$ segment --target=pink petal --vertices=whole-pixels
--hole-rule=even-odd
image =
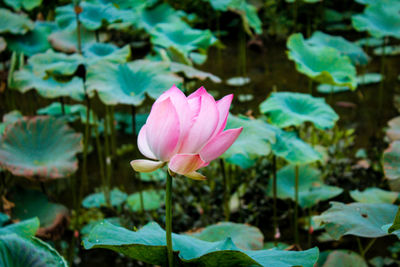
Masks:
[[[130,162],[131,165],[134,170],[138,172],[151,172],[156,170],[163,166],[166,163],[159,161],[144,160],[140,159],[142,160],[134,160]]]
[[[187,98],[193,97],[191,99],[196,98],[192,95],[200,95],[201,101],[200,106],[200,110],[194,122],[182,144],[179,153],[189,153],[194,154],[198,153],[201,149],[208,141],[214,133],[216,128],[219,121],[219,114],[216,103],[214,99],[211,95],[206,92],[204,88],[201,88]]]
[[[227,120],[229,113],[230,106],[233,98],[233,94],[230,94],[217,101],[217,106],[219,113],[219,120],[218,124],[214,133],[214,137],[215,136],[222,132],[226,126]]]
[[[141,129],[138,136],[138,142],[137,140],[139,150],[143,155],[147,157],[152,159],[156,159],[156,157],[150,149],[150,148],[147,142],[146,133],[147,125],[145,124]]]
[[[168,166],[173,172],[178,173],[184,175],[193,172],[202,167],[206,164],[200,157],[198,154],[175,154],[170,161]]]
[[[202,86],[199,88],[194,92],[187,97],[188,100],[191,99],[195,98],[200,97],[204,94],[208,94],[204,87]]]
[[[196,180],[206,180],[207,178],[203,175],[200,173],[194,171],[186,174],[185,175],[186,177]]]
[[[215,137],[200,151],[200,155],[203,160],[207,162],[209,162],[217,158],[225,152],[235,141],[238,137],[242,131],[242,126],[241,128],[231,129],[224,131]]]
[[[177,146],[179,140],[180,134],[180,124],[178,115],[176,110],[170,98],[168,98],[162,101],[157,102],[153,104],[152,109],[148,118],[146,122],[146,132],[147,142],[150,149],[153,153],[157,159],[165,162],[169,161],[172,156],[176,154]]]

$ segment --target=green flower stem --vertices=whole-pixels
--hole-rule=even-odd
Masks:
[[[116,134],[114,122],[115,122],[114,113],[114,106],[110,106],[109,111],[109,124],[110,130],[111,148],[113,159],[116,155]]]
[[[109,115],[108,108],[106,105],[106,114],[104,120],[104,133],[105,145],[105,149],[106,169],[106,178],[107,176],[106,182],[106,186],[109,187],[110,187],[111,177],[112,177],[111,158],[110,151],[109,132],[109,124],[108,119],[109,121]]]
[[[371,239],[370,241],[364,249],[361,242],[361,241],[359,237],[357,237],[357,241],[360,252],[360,254],[365,260],[365,255],[366,253],[372,246],[376,240],[376,238]]]
[[[298,227],[298,196],[299,178],[299,165],[296,165],[295,168],[295,198],[294,217],[294,240],[295,244],[299,244]]]
[[[81,25],[79,17],[79,13],[77,12],[75,12],[76,16],[76,21],[77,27],[76,25],[77,35],[78,52],[80,54],[82,54],[82,49],[81,38],[81,34],[80,25]],[[79,3],[80,2],[76,3],[75,7],[74,7],[76,11],[79,7]]]
[[[103,151],[101,146],[100,137],[99,133],[98,128],[99,123],[98,122],[97,117],[95,117],[95,126],[94,126],[96,142],[98,157],[100,173],[102,183],[103,191],[105,198],[107,207],[111,207],[110,197],[110,193],[105,174],[104,168],[104,164]]]
[[[229,221],[230,217],[230,209],[229,204],[230,194],[230,190],[228,181],[228,177],[226,175],[225,167],[225,163],[223,159],[221,157],[219,160],[223,181],[224,192],[223,199],[224,212],[225,216],[225,221]]]
[[[277,178],[276,161],[276,157],[274,154],[272,159],[273,169],[273,217],[274,233],[274,237],[276,233],[277,235],[278,228],[277,209]],[[276,238],[274,238],[274,246],[278,246],[278,242]]]
[[[166,239],[167,247],[168,261],[168,265],[169,267],[173,267],[174,260],[173,257],[172,236],[172,177],[168,170],[167,171],[166,192],[165,202],[166,210]]]

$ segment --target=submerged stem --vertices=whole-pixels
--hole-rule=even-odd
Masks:
[[[173,267],[174,260],[173,257],[172,236],[172,177],[170,174],[168,170],[167,171],[166,192],[165,202],[166,210],[166,241],[167,245],[168,265],[169,267]]]
[[[295,165],[295,198],[294,217],[294,238],[295,244],[299,244],[298,227],[298,195],[299,177],[299,166],[297,165]]]

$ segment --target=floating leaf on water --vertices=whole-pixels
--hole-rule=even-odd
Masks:
[[[368,265],[362,256],[352,251],[348,250],[335,250],[331,252],[330,251],[326,258],[324,256],[323,258],[318,260],[318,265],[317,263],[316,267],[338,267],[336,266],[345,267],[368,267]]]
[[[233,242],[239,249],[246,250],[259,250],[263,248],[264,237],[260,230],[256,227],[245,224],[236,223],[228,222],[220,222],[195,231],[194,233],[189,233],[189,235],[204,241],[215,242],[224,240],[228,238],[231,238]]]
[[[355,190],[350,191],[350,196],[356,201],[362,203],[387,203],[392,204],[397,200],[399,196],[399,192],[393,192],[374,187],[370,187],[372,188],[368,188],[363,191]]]
[[[103,190],[102,192],[94,193],[89,195],[83,199],[82,204],[83,207],[88,209],[91,208],[96,208],[105,207],[106,205],[106,201]],[[125,192],[120,191],[118,188],[115,188],[110,191],[110,198],[111,206],[116,207],[117,207],[123,204],[126,200],[128,196]]]
[[[140,105],[145,99],[146,94],[155,99],[163,92],[173,84],[180,85],[181,79],[168,71],[168,66],[166,63],[154,62],[143,60],[137,60],[124,64],[114,64],[103,61],[95,65],[90,66],[87,72],[87,79],[86,83],[88,92],[96,92],[103,103],[110,105],[122,104],[133,105]]]
[[[239,166],[243,168],[248,168],[254,165],[258,157],[269,155],[271,148],[271,143],[275,142],[275,137],[270,125],[260,120],[253,120],[243,116],[235,116],[231,114],[228,117],[226,128],[228,129],[240,127],[244,128],[242,133],[233,144],[222,156],[228,162]]]
[[[22,36],[19,35],[15,36],[8,36],[7,38],[8,48],[12,51],[25,54],[26,55],[31,56],[35,54],[43,52],[51,48],[51,46],[48,40],[48,36],[56,29],[56,25],[51,22],[46,22],[36,21],[35,25],[33,30]]]
[[[322,155],[311,147],[311,146],[303,141],[293,132],[288,132],[276,127],[272,128],[275,133],[276,142],[272,143],[271,146],[272,151],[276,156],[284,158],[287,161],[292,164],[299,165],[307,164],[318,161],[322,161]]]
[[[0,8],[0,33],[2,34],[6,33],[17,34],[24,34],[33,29],[34,28],[34,24],[26,15],[21,13],[19,14],[14,13],[8,10],[9,9]]]
[[[214,242],[210,242],[204,241],[185,235],[172,234],[172,238],[173,248],[175,252],[175,261],[181,265],[185,264],[193,266],[195,265],[213,267],[247,266],[256,265],[264,266],[285,267],[295,265],[300,265],[304,267],[312,267],[317,260],[319,252],[317,248],[299,252],[295,251],[267,250],[249,251],[240,251],[229,238],[222,241]],[[104,222],[103,224],[96,226],[84,240],[84,245],[85,249],[104,248],[110,249],[127,256],[148,263],[158,265],[167,265],[165,232],[159,225],[154,222],[149,223],[139,230],[135,232]]]
[[[233,77],[226,80],[226,84],[230,85],[231,86],[243,86],[249,84],[251,80],[247,77]]]
[[[373,52],[374,54],[378,56],[387,55],[392,56],[399,55],[400,53],[400,45],[394,45],[392,46],[388,46],[375,48]],[[398,38],[400,38],[399,36]]]
[[[396,0],[392,0],[384,2],[380,1],[369,5],[365,8],[363,13],[352,16],[352,23],[354,28],[358,31],[368,31],[373,37],[378,38],[389,36],[397,38],[400,38],[400,28],[397,26],[400,25],[400,17],[398,14],[400,10],[400,3]]]
[[[319,224],[323,223],[327,232],[336,240],[345,235],[351,235],[370,238],[375,238],[389,235],[386,229],[382,228],[392,223],[395,217],[397,209],[397,205],[387,204],[353,203],[345,204],[338,202],[331,202],[331,208],[324,212],[319,216],[312,217],[318,225]],[[395,231],[392,233],[400,237],[400,231]]]
[[[316,46],[325,46],[334,48],[341,52],[343,55],[347,55],[351,60],[353,64],[359,64],[363,65],[368,63],[370,59],[360,46],[347,40],[340,36],[336,36],[330,35],[316,30],[310,38],[306,40],[307,43]]]
[[[364,38],[360,39],[357,41],[355,43],[362,46],[373,47],[380,46],[384,44],[384,39],[382,38],[366,37],[368,38]]]
[[[318,170],[307,165],[299,166],[299,205],[303,208],[308,208],[314,206],[320,202],[330,199],[337,196],[343,192],[343,189],[333,186],[325,185],[321,176],[321,172]],[[283,199],[290,199],[294,200],[295,190],[295,165],[288,165],[277,171],[277,197]],[[270,179],[267,195],[271,197],[273,196],[272,187],[272,179]]]
[[[339,117],[333,109],[326,103],[324,98],[320,98],[314,97],[308,94],[287,92],[273,92],[266,100],[260,104],[260,111],[267,114],[273,124],[274,124],[281,128],[292,126],[298,126],[306,122],[310,122],[314,124],[316,128],[323,129],[329,129],[334,126]]]
[[[170,64],[170,69],[171,71],[176,73],[181,72],[188,78],[192,79],[196,78],[202,81],[206,80],[207,78],[214,82],[215,83],[221,83],[221,79],[219,77],[207,72],[202,71],[190,66],[183,64],[172,62],[168,64]]]
[[[397,179],[400,178],[400,160],[399,162],[400,154],[400,141],[394,141],[388,146],[390,147],[386,149],[383,154],[383,166],[385,177],[391,180]]]
[[[12,124],[8,125],[0,140],[0,166],[9,171],[14,175],[27,177],[27,178],[43,180],[62,178],[73,174],[78,168],[78,161],[75,155],[82,151],[82,135],[73,131],[63,120],[58,120],[52,117],[36,116],[37,117],[24,118],[17,121]]]
[[[144,206],[144,210],[146,211],[155,210],[163,206],[164,202],[164,197],[165,193],[164,190],[158,190],[148,189],[150,190],[146,190],[142,191],[143,200]],[[136,191],[136,193],[129,195],[127,199],[127,205],[131,211],[136,212],[141,211],[140,193]]]
[[[297,33],[290,36],[287,42],[288,52],[288,58],[296,62],[296,69],[300,72],[317,81],[317,82],[341,86],[348,86],[354,90],[357,86],[356,77],[356,70],[348,57],[341,54],[341,52],[333,48],[325,46],[311,46],[304,41],[302,34]]]
[[[4,3],[9,6],[13,8],[14,10],[19,11],[23,8],[24,9],[29,11],[41,5],[42,1],[43,0],[4,0]]]
[[[47,98],[69,97],[75,100],[80,101],[84,100],[85,98],[83,83],[82,79],[78,77],[74,77],[70,80],[65,82],[60,82],[52,77],[48,77],[44,74],[39,75],[35,74],[35,73],[29,65],[27,65],[21,70],[14,73],[13,87],[22,93],[24,93],[34,88],[42,97]],[[61,62],[55,69],[62,66]],[[48,66],[51,68],[51,65]]]
[[[88,65],[96,64],[100,60],[106,60],[113,63],[124,63],[128,60],[131,55],[131,53],[129,45],[123,46],[125,47],[119,48],[113,44],[105,43],[93,43],[84,47],[83,54],[86,59]]]

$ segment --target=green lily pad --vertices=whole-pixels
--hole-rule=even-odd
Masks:
[[[79,119],[84,125],[86,122],[87,110],[86,106],[85,106],[81,104],[70,105],[66,104],[64,106],[65,115],[64,116],[62,106],[60,102],[55,102],[47,106],[37,110],[37,114],[42,115],[50,115],[57,118],[61,117],[62,118],[66,118],[68,122],[73,122]],[[90,116],[89,118],[91,126],[95,124],[93,111],[91,110]]]
[[[390,235],[385,227],[386,226],[392,223],[395,217],[397,209],[397,205],[387,204],[353,203],[345,204],[338,202],[331,202],[331,208],[324,212],[319,216],[312,217],[317,224],[325,224],[325,228],[326,230],[332,238],[337,239],[344,235],[351,235],[370,238],[375,238]],[[395,231],[392,233],[400,237],[400,231]]]
[[[273,249],[284,250],[290,247],[290,245],[286,243],[282,242],[277,242],[277,243],[275,246],[275,242],[271,242],[273,241],[264,243],[263,249]]]
[[[400,178],[400,160],[399,162],[400,155],[400,141],[395,141],[390,144],[389,148],[386,149],[383,154],[383,166],[385,177],[391,180],[397,179]]]
[[[363,203],[385,203],[392,204],[397,200],[399,196],[399,192],[394,192],[383,190],[379,188],[371,187],[373,188],[368,188],[363,191],[355,190],[350,191],[350,195],[355,201]]]
[[[395,141],[400,140],[400,116],[399,116],[390,120],[388,123],[389,128],[386,130],[386,134],[387,136],[391,141]]]
[[[117,46],[107,43],[93,43],[86,46],[83,50],[83,54],[86,59],[88,65],[96,64],[100,60],[106,60],[113,63],[125,63],[130,57],[131,53],[129,45],[119,48]]]
[[[82,79],[78,77],[73,77],[70,81],[61,82],[52,77],[46,77],[46,74],[35,73],[32,69],[31,66],[27,65],[22,70],[14,72],[14,80],[13,87],[17,90],[24,93],[30,90],[35,89],[42,97],[47,98],[56,98],[64,96],[69,97],[75,100],[80,101],[84,100],[85,98],[83,83]]]
[[[337,196],[343,192],[343,189],[333,186],[325,185],[321,176],[321,172],[318,170],[307,165],[301,165],[299,168],[299,205],[303,208],[308,208],[314,206],[320,202],[330,199]],[[294,200],[295,190],[295,165],[288,165],[277,171],[277,197],[283,199],[290,199]],[[273,196],[272,187],[272,179],[270,179],[267,195],[271,197]]]
[[[15,223],[9,224],[0,228],[0,236],[8,234],[17,234],[20,236],[26,237],[30,237],[34,236],[39,228],[40,224],[39,218],[35,217],[26,220]]]
[[[392,56],[399,55],[400,53],[400,45],[394,45],[392,46],[388,46],[375,48],[373,52],[375,55],[380,56],[385,55]]]
[[[240,251],[229,238],[225,240],[216,242],[208,242],[184,235],[173,234],[172,238],[175,260],[179,265],[186,266],[206,266],[210,267],[247,266],[263,266],[286,267],[294,265],[301,265],[304,267],[312,267],[317,260],[318,256],[318,248],[313,248],[302,252],[274,250]],[[118,227],[106,222],[104,222],[95,227],[84,241],[84,246],[86,249],[101,248],[107,248],[135,259],[148,263],[158,265],[167,265],[167,256],[165,231],[157,224],[153,222],[148,224],[136,232],[130,231],[124,228]]]
[[[180,85],[181,79],[168,71],[168,65],[162,63],[143,60],[137,60],[126,64],[114,64],[102,61],[95,65],[89,67],[87,74],[87,79],[86,83],[88,92],[92,92],[96,91],[102,102],[108,105],[124,104],[131,105],[140,105],[145,99],[145,94],[155,99],[163,92],[174,84]]]
[[[175,10],[167,3],[163,3],[153,8],[149,9],[143,9],[140,13],[140,18],[137,22],[139,28],[144,28],[147,32],[151,32],[157,25],[162,24],[167,24],[176,25],[182,23],[182,18],[185,14],[184,12]]]
[[[9,171],[14,175],[27,177],[27,178],[44,180],[49,179],[63,178],[72,174],[78,169],[78,161],[75,155],[83,150],[81,142],[82,135],[73,131],[63,120],[58,120],[52,117],[36,116],[37,117],[23,118],[8,126],[2,136],[0,143],[0,166]]]
[[[197,231],[189,235],[201,240],[211,242],[221,241],[226,239],[231,238],[233,242],[239,249],[246,250],[259,250],[263,248],[264,237],[260,230],[256,227],[245,224],[234,223],[230,222],[221,222],[216,224],[208,226]]]
[[[56,31],[49,35],[48,39],[50,43],[55,50],[61,51],[67,53],[78,53],[78,42],[76,29],[69,30],[69,29],[62,30]],[[87,44],[97,43],[95,34],[93,31],[89,31],[82,27],[80,31],[82,47],[83,50]],[[99,34],[99,42],[104,42],[107,38],[107,34]]]
[[[157,25],[154,30],[150,32],[151,40],[152,44],[155,45],[166,48],[173,47],[178,50],[182,52],[187,58],[191,52],[202,50],[206,51],[210,46],[214,44],[217,40],[213,35],[210,30],[204,30],[194,29],[182,21],[181,23],[171,24],[166,24],[166,23]]]
[[[77,54],[68,55],[63,53],[54,52],[53,50],[49,50],[44,53],[37,54],[29,58],[28,62],[32,67],[34,72],[39,73],[44,73],[46,72],[50,74],[57,75],[66,75],[68,76],[74,74],[79,65],[83,63],[83,58],[81,55]]]
[[[312,122],[318,129],[329,129],[334,126],[339,117],[333,109],[326,103],[324,98],[317,98],[307,94],[287,92],[274,92],[260,105],[260,111],[267,114],[273,124],[274,124],[281,128],[292,126],[298,126],[306,122]]]
[[[368,38],[363,38],[356,41],[355,43],[362,46],[373,47],[380,46],[384,44],[384,39],[382,38],[366,37]]]
[[[358,254],[352,251],[348,250],[335,250],[331,252],[330,251],[326,258],[324,256],[323,260],[318,260],[318,263],[316,267],[334,267],[338,266],[345,267],[368,267],[368,265],[364,259]]]
[[[144,204],[144,210],[148,211],[153,210],[155,210],[163,206],[164,202],[164,194],[165,194],[164,190],[158,190],[148,189],[150,190],[146,190],[142,191],[143,200]],[[129,195],[127,199],[127,207],[134,212],[141,211],[140,194],[141,193],[137,192],[136,193]]]
[[[272,127],[275,133],[276,142],[271,144],[271,148],[273,153],[277,156],[283,158],[291,164],[298,165],[308,164],[313,162],[320,161],[323,159],[321,154],[315,150],[308,144],[303,141],[298,137],[296,133],[292,132],[287,132],[276,127]]]
[[[341,54],[346,55],[350,58],[353,64],[359,64],[363,65],[368,63],[370,59],[360,46],[345,39],[343,37],[330,35],[316,30],[310,38],[305,41],[313,46],[325,46],[334,48],[341,52]]]
[[[356,77],[358,78],[357,79],[357,84],[360,85],[364,85],[368,84],[377,83],[381,81],[383,77],[380,73],[367,73]],[[317,86],[317,91],[320,93],[328,94],[332,93],[336,93],[349,91],[351,90],[349,87],[345,86],[337,86],[326,84],[321,84]]]
[[[243,86],[249,84],[251,80],[247,77],[233,77],[226,80],[226,83],[231,86]]]
[[[181,72],[188,78],[193,79],[198,79],[202,81],[206,80],[207,78],[214,82],[215,83],[221,83],[221,79],[219,77],[207,72],[202,71],[195,68],[187,65],[174,62],[170,62],[170,69],[171,71],[176,73]]]
[[[234,128],[243,127],[243,132],[226,152],[221,156],[228,162],[237,165],[243,168],[248,168],[254,165],[259,157],[269,155],[271,148],[271,143],[275,142],[275,137],[270,125],[260,120],[253,120],[243,116],[235,116],[231,114],[228,117],[226,128],[229,129]]]
[[[334,48],[325,46],[311,46],[304,41],[302,34],[297,33],[290,36],[287,42],[288,52],[288,57],[296,63],[296,69],[300,72],[317,81],[317,82],[341,86],[348,86],[354,90],[357,86],[356,77],[356,70],[348,57],[341,54],[341,52]]]
[[[80,5],[82,11],[79,15],[79,19],[81,23],[86,29],[91,30],[96,30],[100,28],[103,24],[103,22],[111,23],[122,19],[122,13],[111,3],[106,4],[98,3],[81,2]],[[55,19],[57,23],[61,29],[68,29],[70,30],[76,28],[76,15],[73,4],[57,7],[55,11],[56,15]]]
[[[36,21],[35,25],[33,30],[22,36],[18,35],[14,36],[8,36],[7,39],[8,48],[12,51],[19,53],[22,53],[26,55],[31,56],[35,54],[43,52],[51,48],[51,46],[48,40],[48,36],[56,29],[56,24],[49,22],[44,22]]]
[[[83,199],[82,204],[83,207],[88,209],[91,208],[98,208],[106,206],[106,202],[104,194],[104,192],[97,192],[99,193],[94,193],[89,195]],[[124,192],[123,192],[116,188],[114,188],[114,189],[110,191],[110,198],[111,206],[117,207],[118,206],[122,205],[126,200],[128,195]]]
[[[41,5],[42,1],[43,0],[4,0],[4,3],[9,6],[13,8],[14,10],[19,11],[23,8],[24,9],[29,11]]]
[[[80,231],[80,234],[83,235],[88,235],[94,227],[98,225],[100,223],[104,221],[106,221],[112,224],[117,226],[121,226],[122,228],[121,219],[118,217],[111,217],[103,220],[99,220],[93,221],[84,226]]]
[[[5,34],[3,33],[20,34],[24,34],[33,29],[34,28],[34,24],[26,15],[21,13],[19,14],[14,13],[8,10],[9,9],[0,8],[0,33]]]
[[[390,1],[390,3],[383,3],[379,2],[369,5],[365,8],[363,13],[352,16],[352,23],[354,28],[358,31],[368,31],[373,37],[377,38],[381,38],[387,36],[395,37],[396,38],[400,38],[400,17],[398,14],[400,10],[400,5],[398,1]]]
[[[51,227],[61,222],[60,218],[68,216],[68,209],[64,206],[60,204],[50,202],[46,195],[36,190],[28,190],[19,188],[10,194],[9,198],[15,205],[12,211],[12,216],[13,220],[26,220],[33,217],[37,217],[40,222],[40,228],[46,228]]]

